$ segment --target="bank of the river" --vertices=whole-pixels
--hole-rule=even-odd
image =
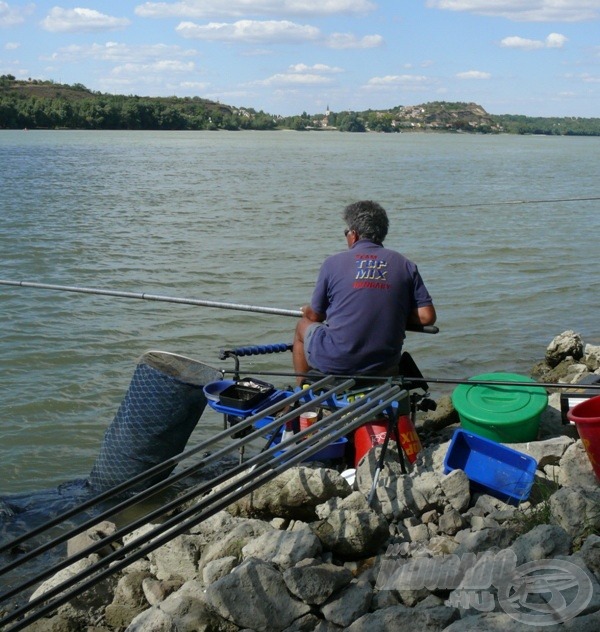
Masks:
[[[459,420],[448,399],[433,413],[423,413],[418,425],[425,447],[422,458],[409,474],[402,474],[392,451],[370,507],[367,502],[376,462],[373,453],[359,464],[353,486],[335,470],[316,466],[292,468],[260,489],[138,561],[58,610],[51,618],[34,622],[28,630],[116,632],[239,630],[276,631],[395,630],[404,627],[426,631],[523,630],[562,623],[561,630],[597,630],[600,622],[600,489],[575,426],[562,424],[559,392],[553,392],[541,419],[538,441],[510,446],[534,457],[538,465],[530,499],[516,507],[488,495],[473,492],[462,469],[443,475],[443,461]],[[554,338],[543,361],[534,368],[535,376],[574,384],[590,373],[600,374],[600,347],[585,344],[571,331]],[[38,596],[70,574],[99,560],[94,554],[44,583],[33,596]],[[69,543],[72,553],[115,527],[106,523]],[[551,570],[552,577],[538,577]]]

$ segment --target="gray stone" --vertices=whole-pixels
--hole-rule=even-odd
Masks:
[[[242,549],[242,559],[255,558],[269,562],[281,570],[284,570],[294,565],[303,559],[312,558],[321,552],[321,544],[318,538],[307,528],[299,531],[289,532],[274,531],[266,533],[248,542]]]
[[[578,553],[584,561],[587,567],[598,576],[600,576],[600,536],[593,534],[588,536]]]
[[[325,563],[320,563],[316,560],[305,560],[286,570],[283,574],[283,578],[291,593],[306,603],[319,605],[323,603],[337,590],[349,584],[353,577],[352,572],[347,568]]]
[[[563,487],[588,487],[594,489],[598,489],[598,482],[594,474],[591,463],[584,448],[582,441],[578,440],[568,447],[560,462],[560,468],[558,480],[559,485]]]
[[[321,606],[321,611],[326,620],[331,622],[339,626],[346,627],[369,610],[373,593],[371,586],[368,582],[359,582],[351,584],[337,593]]]
[[[288,591],[281,573],[264,561],[251,559],[244,562],[228,575],[209,586],[206,590],[206,600],[213,610],[223,618],[241,627],[247,627],[260,632],[277,632],[285,629],[295,620],[305,615],[310,611],[310,607],[293,597]]]
[[[564,529],[558,526],[542,524],[536,526],[528,532],[518,537],[511,546],[517,557],[517,564],[519,565],[527,562],[546,559],[555,557],[559,555],[569,555],[572,544],[572,539]]]
[[[600,345],[596,345],[586,344],[584,348],[584,360],[583,360],[589,371],[594,372],[600,370]]]
[[[202,580],[205,585],[209,585],[232,571],[238,563],[237,557],[233,556],[228,556],[226,557],[213,560],[204,565],[202,571]]]
[[[145,596],[142,586],[142,582],[147,576],[143,573],[133,573],[122,576],[119,581],[115,590],[113,602],[106,607],[104,615],[108,625],[114,628],[119,629],[125,628],[136,616],[148,608],[149,604]]]
[[[458,618],[459,614],[456,609],[443,606],[428,608],[409,608],[402,605],[390,607],[366,614],[357,620],[348,627],[346,632],[398,632],[398,630],[418,630],[422,632],[438,632],[451,629],[451,623]]]
[[[207,545],[202,551],[198,565],[198,569],[202,572],[205,566],[214,560],[227,557],[234,557],[240,562],[242,558],[242,549],[249,541],[265,533],[278,533],[270,524],[261,520],[248,519],[237,522],[235,527],[219,538],[215,538],[213,542]]]
[[[445,496],[452,507],[457,511],[462,513],[468,508],[471,499],[470,488],[470,482],[467,476],[463,470],[456,469],[440,479],[440,486]]]
[[[345,497],[353,491],[347,481],[335,470],[323,468],[313,468],[301,466],[291,468],[227,508],[229,512],[237,516],[264,516],[269,518],[276,517],[309,521],[316,518],[315,508],[333,497]]]
[[[484,529],[476,532],[466,533],[460,540],[459,545],[454,554],[459,555],[470,552],[476,553],[484,551],[494,547],[501,548],[507,548],[516,537],[516,533],[515,529],[506,527],[498,527],[498,528]]]
[[[571,330],[567,330],[554,338],[546,349],[545,358],[546,363],[551,367],[555,367],[568,357],[572,357],[576,360],[583,358],[583,343],[581,335]]]
[[[157,607],[153,607],[141,613],[135,617],[127,628],[125,632],[180,632],[172,618],[166,613],[161,610]]]
[[[103,521],[68,540],[67,545],[67,556],[70,557],[85,550],[92,545],[97,544],[105,538],[112,535],[117,531],[117,527],[114,523],[107,521]],[[117,540],[117,542],[108,543],[103,547],[94,552],[103,558],[119,548],[120,544]]]
[[[311,524],[311,528],[323,544],[324,548],[343,558],[355,559],[368,556],[377,552],[380,547],[386,542],[389,536],[389,526],[387,520],[381,515],[371,510],[358,512],[339,509],[332,512],[327,519]]]
[[[198,560],[200,556],[201,548],[202,543],[198,537],[194,535],[183,534],[171,540],[154,551],[149,554],[149,558],[153,567],[155,576],[159,579],[167,579],[178,578],[183,580],[194,579],[198,573]]]
[[[547,465],[554,465],[558,464],[569,446],[575,441],[571,437],[564,436],[555,437],[540,441],[535,441],[524,443],[519,443],[507,444],[508,447],[531,456],[536,460],[538,469],[542,469]]]
[[[179,589],[182,584],[182,580],[157,580],[147,576],[142,582],[142,588],[145,598],[151,606],[157,605],[163,601],[173,592]]]
[[[455,508],[451,508],[444,512],[439,518],[438,522],[439,530],[444,534],[451,535],[455,534],[464,527],[464,520],[460,513]]]
[[[579,538],[586,533],[590,533],[600,529],[600,489],[578,488],[565,488],[560,489],[549,498],[551,521],[559,525],[573,538]]]
[[[381,447],[375,447],[367,452],[357,465],[355,483],[356,489],[366,497],[369,496],[373,483],[374,475],[379,465],[381,453]],[[389,445],[384,458],[384,466],[379,475],[378,487],[388,488],[398,477],[404,476],[400,462],[396,442],[390,441]]]

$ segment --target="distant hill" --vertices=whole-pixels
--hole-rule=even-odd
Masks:
[[[283,117],[248,108],[238,108],[198,97],[149,97],[114,95],[91,91],[82,84],[69,85],[39,80],[17,80],[13,75],[1,75],[0,80],[0,129],[44,128],[49,129],[213,130],[278,129],[363,132],[372,131],[392,133],[418,131],[568,135],[600,136],[600,118],[541,118],[516,115],[490,115],[480,104],[438,101],[417,105],[399,106],[386,110],[328,112],[310,115],[305,112],[295,116]]]

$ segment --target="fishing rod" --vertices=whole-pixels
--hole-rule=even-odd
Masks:
[[[441,209],[464,208],[491,206],[516,205],[555,203],[591,201],[599,201],[600,197],[594,197],[561,198],[553,199],[512,200],[497,202],[487,202],[462,204],[450,204],[431,206],[403,206],[401,210],[428,210]]]
[[[16,281],[0,279],[0,285],[40,289],[87,294],[132,299],[192,305],[275,315],[299,318],[303,316],[302,311],[243,304],[177,297],[153,294],[76,286],[69,286],[26,281]],[[417,332],[434,334],[440,330],[434,326],[427,326],[409,325],[406,330]]]
[[[366,380],[370,382],[380,381],[393,383],[397,381],[409,383],[416,382],[426,384],[431,383],[480,386],[539,387],[543,388],[564,389],[600,390],[600,375],[597,383],[554,383],[531,381],[482,380],[472,378],[466,379],[438,378],[432,378],[420,376],[414,377],[402,375],[386,377],[362,374],[354,375],[336,374],[335,377],[341,379],[353,379],[358,382]],[[308,379],[315,379],[320,374],[271,371],[253,371],[253,375],[280,377],[304,377]],[[222,369],[223,374],[235,373],[230,369]]]
[[[117,572],[203,521],[274,478],[281,473],[316,453],[326,445],[360,426],[369,417],[386,409],[406,395],[406,391],[402,391],[395,385],[378,389],[379,400],[355,402],[353,415],[348,415],[347,409],[338,411],[310,428],[300,432],[291,439],[269,449],[248,461],[247,466],[255,462],[259,467],[250,471],[244,479],[234,480],[224,487],[214,490],[193,506],[163,523],[56,586],[0,620],[2,624],[13,622],[23,615],[28,615],[6,631],[11,632],[22,629],[88,589],[103,579]],[[323,433],[313,433],[318,426],[323,426]],[[96,543],[85,551],[97,548]],[[39,610],[29,615],[39,605]],[[296,442],[304,436],[304,441]]]

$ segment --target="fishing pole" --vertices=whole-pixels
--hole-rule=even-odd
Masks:
[[[594,201],[600,200],[600,197],[578,197],[576,198],[539,199],[525,200],[512,200],[497,202],[487,202],[462,204],[448,204],[432,206],[403,206],[401,210],[429,210],[440,209],[463,208],[490,206],[517,205],[556,203],[571,202]]]
[[[146,293],[123,291],[76,286],[69,286],[26,281],[16,281],[0,279],[0,285],[16,287],[20,287],[51,290],[132,299],[192,305],[267,314],[278,315],[300,318],[303,314],[301,310],[293,310],[252,305],[169,296]],[[409,325],[406,330],[424,333],[438,334],[439,329],[434,326],[427,326]]]
[[[600,390],[600,375],[597,383],[554,383],[531,381],[479,380],[475,378],[462,379],[418,377],[412,377],[403,375],[393,376],[378,376],[362,374],[354,375],[336,374],[335,377],[341,379],[353,379],[358,382],[366,380],[370,382],[393,382],[397,381],[409,383],[416,382],[425,384],[430,383],[482,386],[534,387],[562,389]],[[253,371],[253,375],[262,376],[285,377],[303,377],[314,380],[320,374],[271,371]],[[234,373],[232,369],[222,369],[223,374]]]

